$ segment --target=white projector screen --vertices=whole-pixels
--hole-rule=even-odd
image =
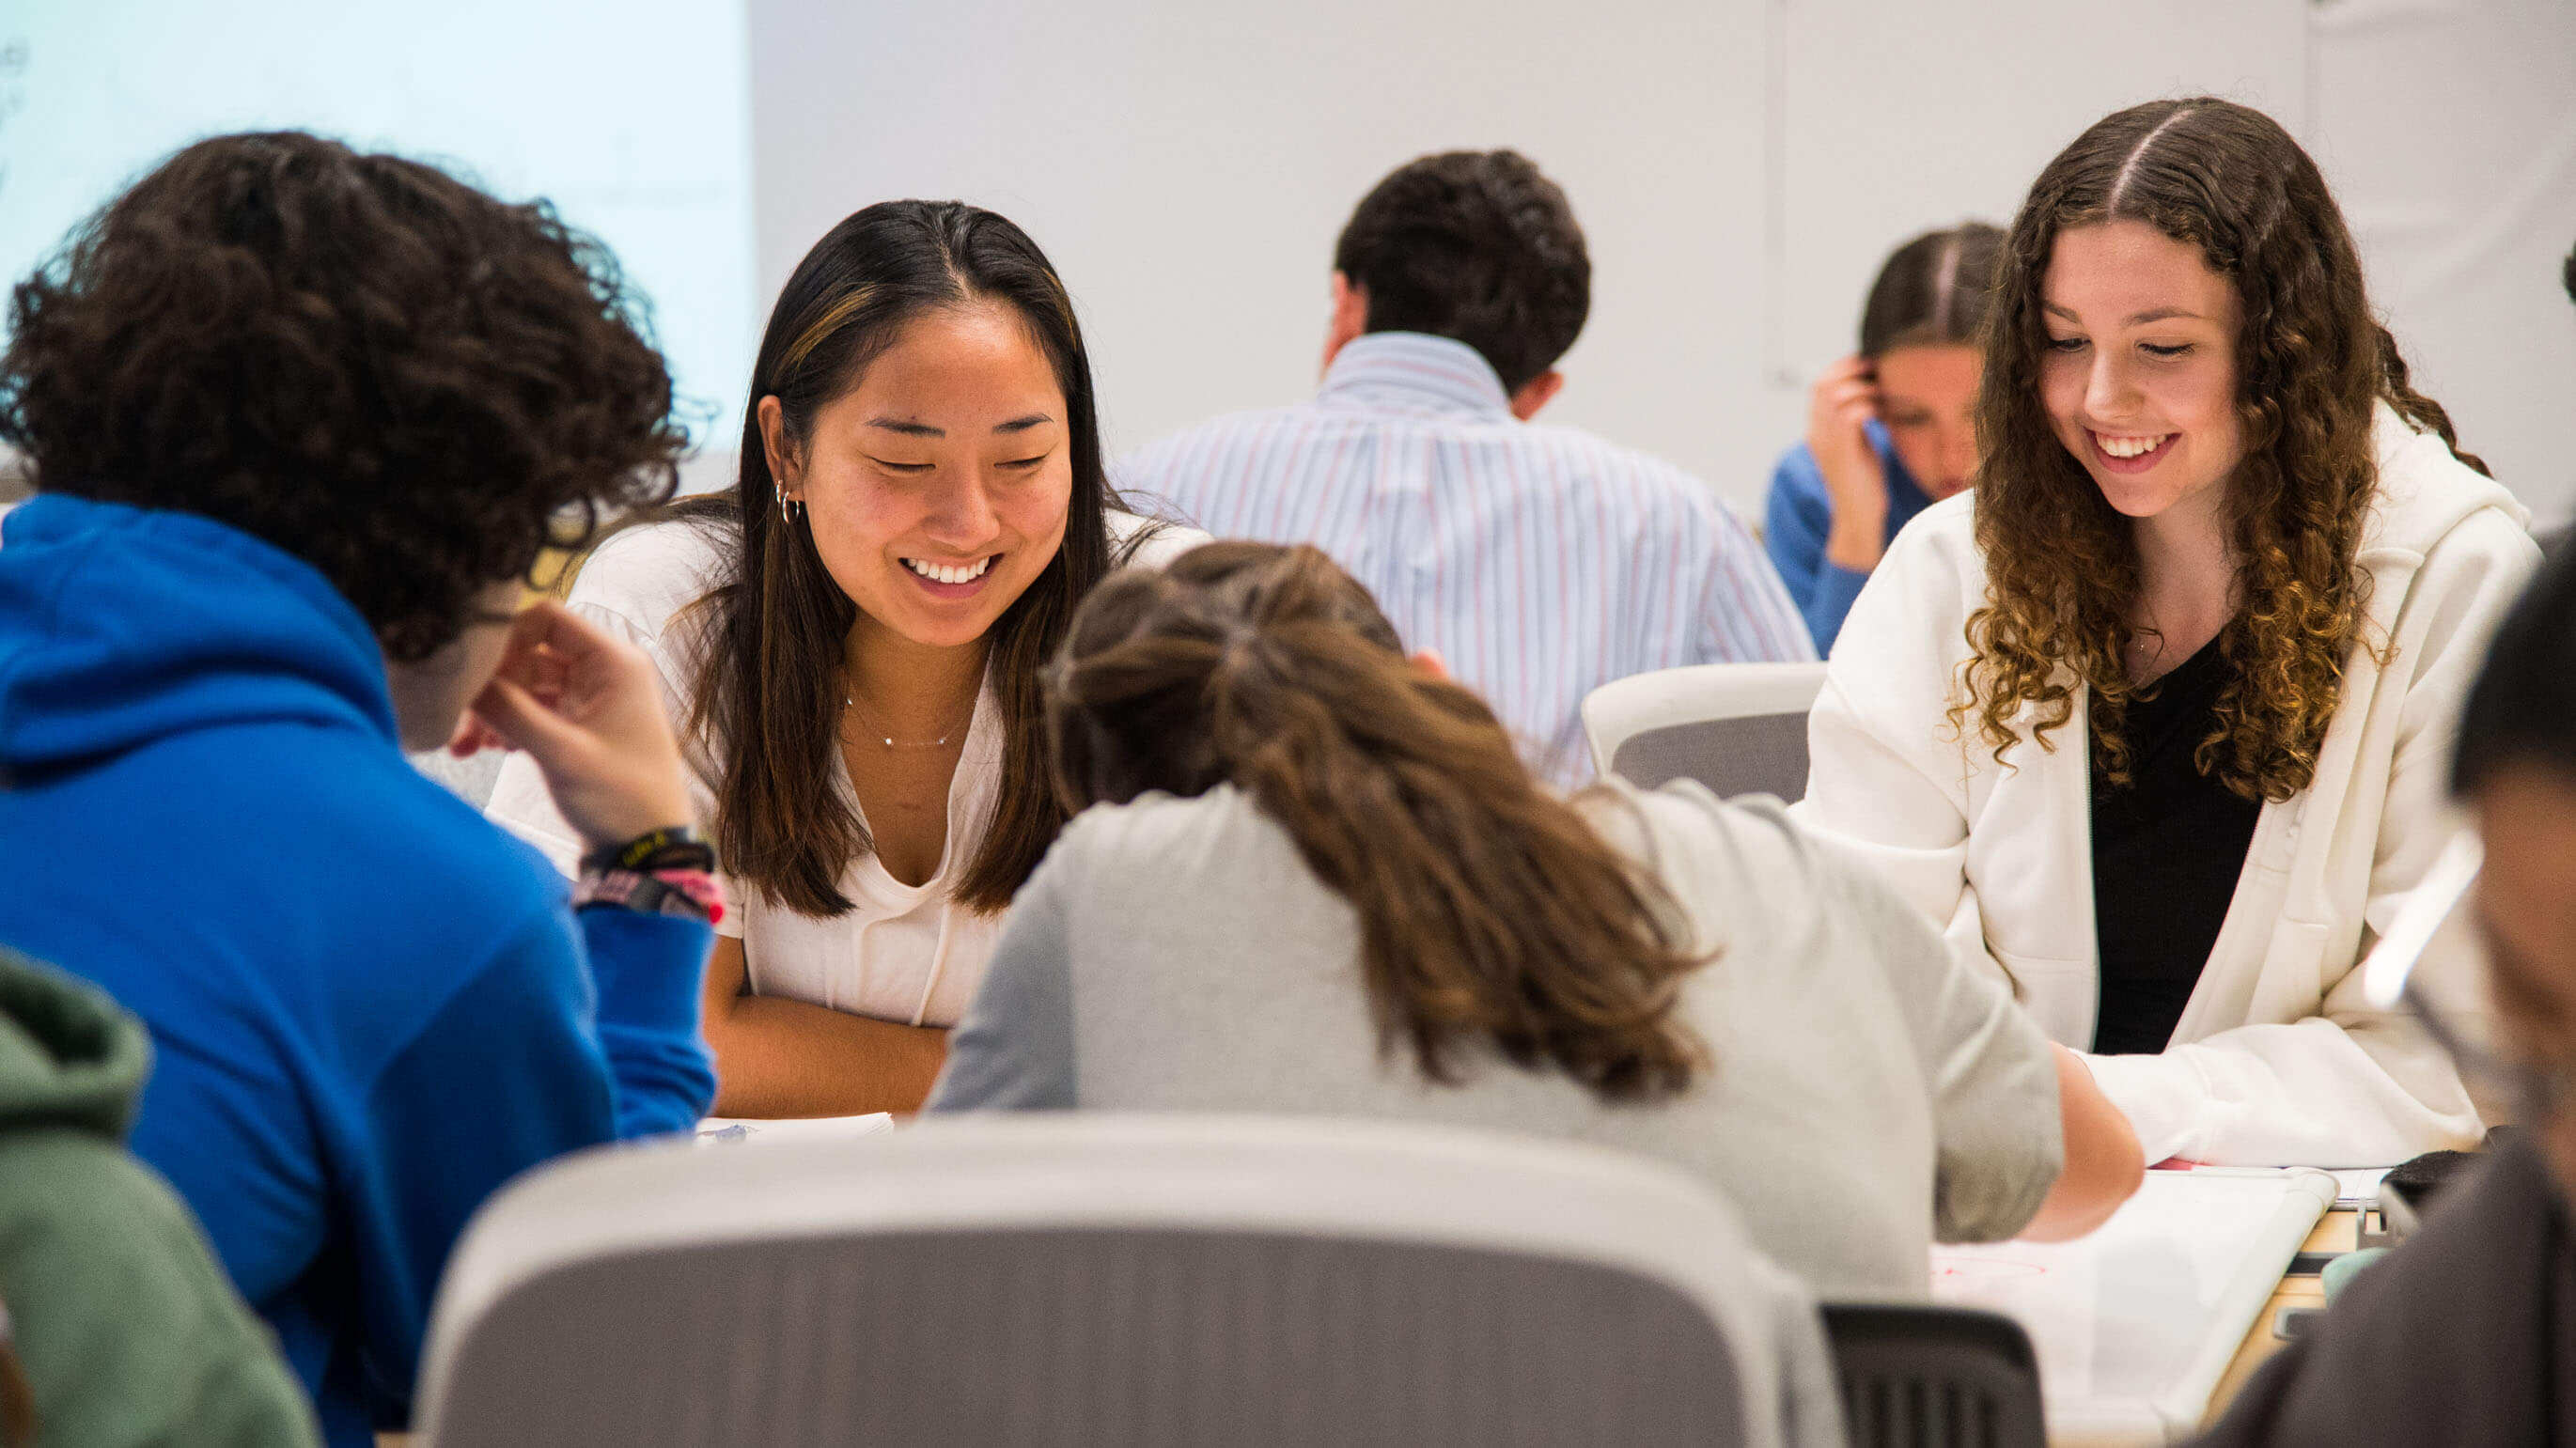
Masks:
[[[158,160],[202,136],[246,129],[300,128],[442,165],[506,199],[549,198],[566,221],[604,240],[652,306],[656,337],[670,358],[693,436],[732,448],[756,337],[746,0],[446,1],[439,5],[349,5],[336,0],[263,0],[257,7],[213,6],[182,0],[43,0],[0,10],[0,275],[14,286],[82,220]]]

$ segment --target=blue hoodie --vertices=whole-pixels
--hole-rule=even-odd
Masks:
[[[132,1148],[179,1188],[244,1297],[265,1316],[318,1407],[328,1442],[362,1448],[407,1417],[426,1317],[443,1264],[466,1219],[489,1193],[522,1169],[591,1143],[688,1128],[713,1097],[696,1002],[711,932],[700,924],[606,908],[569,912],[565,882],[544,861],[413,770],[400,755],[381,651],[361,616],[311,567],[266,543],[201,517],[42,495],[0,522],[0,942],[94,980],[148,1024],[159,1063],[142,1097]]]

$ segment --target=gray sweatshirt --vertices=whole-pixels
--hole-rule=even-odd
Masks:
[[[1230,785],[1190,800],[1156,794],[1077,817],[1020,894],[927,1109],[1173,1109],[1400,1117],[1534,1132],[1638,1150],[1687,1167],[1735,1199],[1758,1245],[1826,1296],[1922,1299],[1930,1241],[2008,1238],[2033,1216],[2063,1164],[2054,1066],[2044,1039],[2000,986],[1959,966],[1932,928],[1871,875],[1815,846],[1768,799],[1725,805],[1693,783],[1645,793],[1605,784],[1577,801],[1604,837],[1649,864],[1688,913],[1695,949],[1715,954],[1684,986],[1679,1017],[1707,1044],[1712,1064],[1683,1094],[1644,1104],[1608,1104],[1562,1073],[1519,1069],[1493,1053],[1453,1086],[1426,1081],[1408,1050],[1381,1050],[1362,985],[1356,912],[1308,870],[1286,831]]]

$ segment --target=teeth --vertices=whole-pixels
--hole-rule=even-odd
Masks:
[[[2096,433],[2096,440],[2106,455],[2125,459],[2142,455],[2161,446],[2171,435],[2128,437],[2117,437]]]
[[[945,566],[908,558],[901,561],[911,570],[924,577],[940,583],[953,584],[969,582],[981,577],[989,568],[995,555],[989,555],[969,565]]]

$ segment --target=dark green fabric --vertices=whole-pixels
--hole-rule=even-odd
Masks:
[[[220,1448],[318,1443],[311,1411],[260,1322],[246,1309],[210,1256],[192,1215],[162,1180],[129,1156],[122,1140],[150,1062],[146,1031],[101,993],[58,972],[0,950],[0,1302],[8,1311],[14,1350],[34,1394],[40,1448],[126,1448],[130,1445],[205,1445]]]

